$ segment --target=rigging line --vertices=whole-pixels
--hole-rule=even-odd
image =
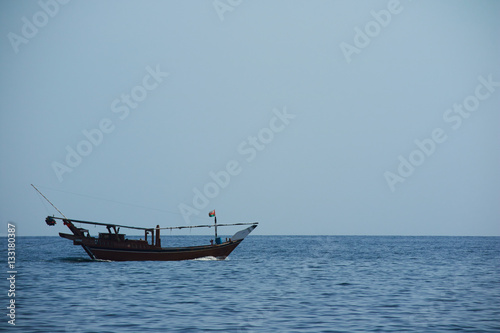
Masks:
[[[53,207],[65,218],[67,217],[53,204],[36,188],[32,183],[31,185],[43,198],[49,202],[52,206]]]
[[[208,225],[202,225],[186,226],[168,227],[158,228],[161,229],[171,229],[169,230],[176,229],[185,229],[190,228],[188,229],[199,228],[207,227],[209,228],[217,226],[217,227],[224,226],[246,225],[256,225],[259,223],[257,222],[251,222],[247,223],[240,223],[224,224],[220,224],[214,225],[216,224]]]
[[[44,201],[42,197],[37,195],[37,199],[38,197],[40,201],[44,207],[47,213],[47,215],[50,215],[51,213],[48,207],[47,206],[46,202]]]
[[[64,219],[59,217],[53,217],[54,219],[67,220],[76,223],[89,224],[93,225],[110,226],[121,227],[130,229],[143,230],[148,230],[159,229],[154,227],[146,228],[148,227],[138,227],[122,225],[107,223],[87,221],[71,219],[64,217]],[[189,229],[196,228],[201,228],[206,227],[210,228],[216,225],[197,225],[193,226],[186,226],[168,227],[158,228],[162,230],[184,229],[189,228]],[[219,224],[216,226],[223,226],[244,225],[255,225],[259,222],[254,222],[244,223],[240,223],[228,224]]]
[[[79,196],[97,200],[101,200],[115,203],[123,205],[132,206],[139,208],[164,212],[172,214],[180,215],[180,213],[156,208],[148,207],[140,205],[130,203],[122,202],[110,199],[103,198],[89,195],[81,194],[67,191],[41,186],[39,187],[44,188],[51,190],[60,192]]]
[[[125,228],[141,230],[152,230],[156,228],[135,227],[133,226],[118,225],[118,224],[107,223],[95,222],[79,220],[71,219],[64,217],[64,219],[59,217],[52,217],[55,219],[65,220],[76,223],[89,224],[93,225],[108,226],[122,227]]]

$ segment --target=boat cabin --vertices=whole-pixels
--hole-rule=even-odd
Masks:
[[[125,234],[106,233],[99,233],[99,240],[116,241],[125,241]]]

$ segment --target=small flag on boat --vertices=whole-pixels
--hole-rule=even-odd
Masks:
[[[209,212],[209,217],[214,217],[215,215],[215,210],[213,210]]]

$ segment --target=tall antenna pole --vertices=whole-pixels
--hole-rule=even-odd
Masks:
[[[33,184],[30,185],[45,199],[48,203],[52,205],[52,207],[56,209],[65,219],[67,219],[65,215],[56,207],[55,206],[55,205],[50,202],[50,200],[45,197]]]
[[[215,233],[215,240],[217,243],[217,220],[215,215],[214,217]]]

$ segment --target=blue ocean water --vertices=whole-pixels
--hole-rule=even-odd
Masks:
[[[421,237],[337,236],[260,236],[250,235],[225,261],[199,260],[176,262],[106,262],[89,260],[82,248],[58,237],[17,237],[16,242],[16,327],[7,324],[8,284],[4,277],[2,296],[3,312],[0,330],[26,332],[327,332],[500,332],[500,237]],[[209,236],[162,236],[162,244],[208,242]],[[1,256],[7,263],[6,238],[1,240]],[[7,276],[5,268],[1,276]]]

